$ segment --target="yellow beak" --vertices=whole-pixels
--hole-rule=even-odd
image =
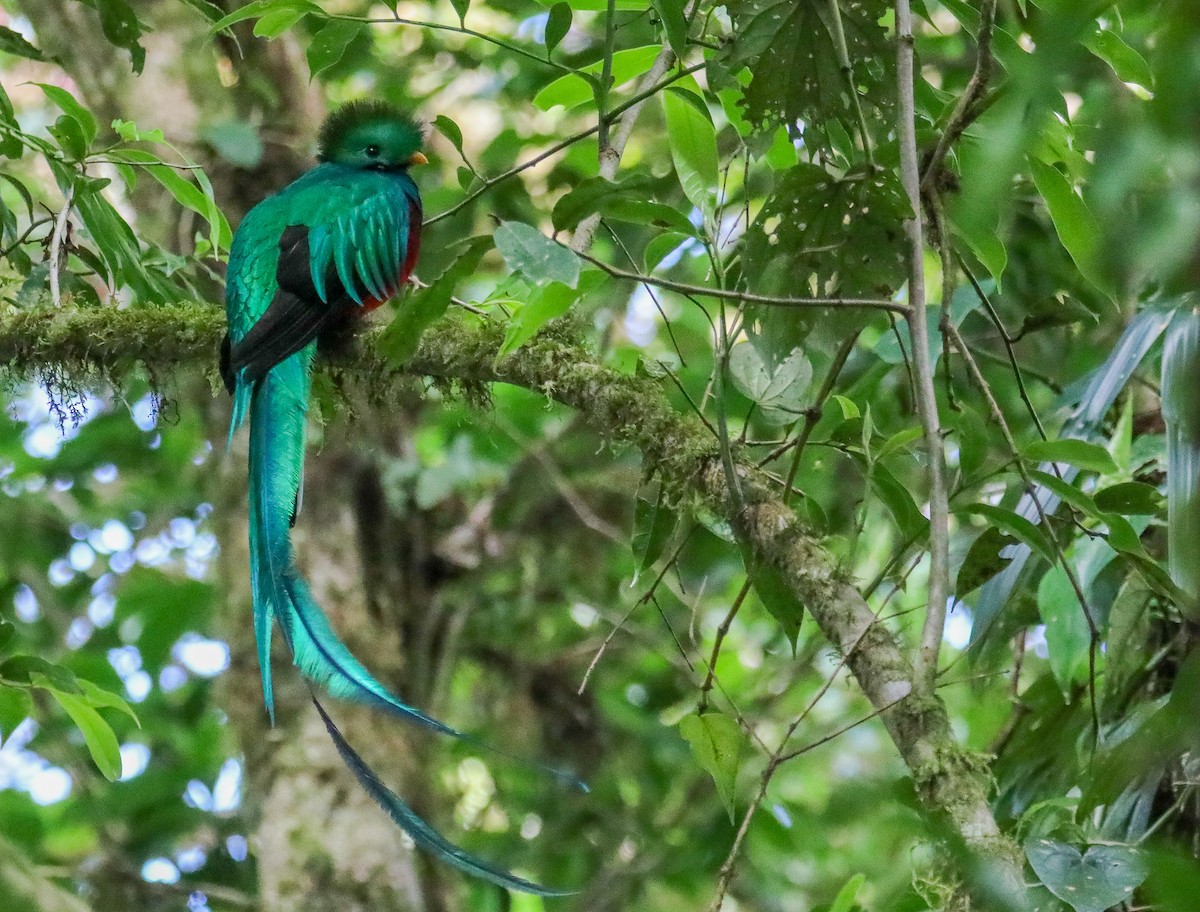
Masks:
[[[428,160],[426,156],[418,151],[413,153],[407,161],[407,165],[423,165],[428,164]]]

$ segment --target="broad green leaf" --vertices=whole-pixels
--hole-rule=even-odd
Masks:
[[[631,175],[615,182],[599,177],[588,178],[578,184],[557,202],[553,210],[552,221],[556,231],[572,229],[591,214],[599,214],[608,218],[640,225],[667,228],[690,234],[695,231],[685,214],[670,206],[655,202],[650,198],[653,182],[647,175]]]
[[[859,891],[866,880],[866,876],[861,873],[851,877],[838,893],[833,902],[829,907],[828,912],[852,912]]]
[[[1075,191],[1067,177],[1055,168],[1035,158],[1029,157],[1029,163],[1035,184],[1046,205],[1058,236],[1083,276],[1099,289],[1112,297],[1111,284],[1103,273],[1098,255],[1102,229],[1083,200]]]
[[[891,296],[903,283],[906,276],[904,234],[896,229],[912,211],[895,174],[864,169],[837,176],[814,164],[802,163],[777,176],[773,191],[746,232],[743,272],[754,290],[791,294],[799,286],[825,296]],[[799,313],[789,310],[775,315],[789,326],[798,323]]]
[[[640,497],[635,501],[634,526],[631,538],[631,548],[637,564],[633,583],[636,583],[638,576],[653,565],[661,556],[675,529],[678,522],[678,515],[666,505],[661,494],[652,502]]]
[[[785,127],[781,126],[776,129],[771,145],[764,154],[764,159],[773,170],[785,171],[797,165],[799,158],[795,144]]]
[[[573,16],[570,4],[563,2],[553,4],[549,12],[545,28],[544,38],[548,55],[555,49],[570,30]]]
[[[663,31],[676,58],[681,60],[685,58],[688,50],[687,37],[687,23],[684,13],[684,3],[680,0],[651,0],[653,6],[658,15]]]
[[[116,736],[110,726],[84,698],[49,687],[46,688],[68,715],[83,734],[86,745],[96,765],[105,778],[115,782],[121,775],[121,762],[119,746]]]
[[[913,426],[894,433],[879,447],[874,456],[875,460],[881,460],[894,453],[906,448],[923,437],[923,429],[917,426]]]
[[[27,688],[0,684],[0,742],[4,741],[25,719],[33,716],[34,708],[30,692]]]
[[[67,91],[57,86],[38,83],[45,95],[59,107],[66,116],[77,123],[81,131],[86,146],[90,147],[95,140],[98,132],[98,124],[93,114],[81,104]]]
[[[580,258],[568,248],[547,237],[534,227],[520,222],[509,221],[501,223],[494,233],[495,245],[511,269],[521,274],[534,283],[559,282],[572,288],[578,284],[581,266]]]
[[[38,61],[44,61],[48,58],[38,49],[17,32],[5,26],[0,26],[0,53],[6,53]]]
[[[432,125],[447,138],[465,161],[466,157],[463,148],[463,135],[458,125],[451,119],[444,115],[439,115],[433,119]]]
[[[254,25],[253,32],[254,36],[272,40],[295,25],[311,12],[302,5],[297,5],[281,9],[273,9],[262,16]]]
[[[780,363],[772,367],[765,362],[754,345],[750,343],[740,343],[731,349],[729,361],[730,373],[735,385],[746,396],[760,406],[764,419],[774,424],[784,424],[795,420],[802,413],[813,376],[812,366],[801,349],[795,349]]]
[[[115,119],[111,125],[115,132],[126,142],[140,142],[161,143],[166,140],[161,129],[142,130],[138,128],[135,122]]]
[[[1042,531],[1027,519],[1011,510],[987,504],[973,504],[963,508],[962,512],[977,515],[1019,539],[1038,552],[1049,561],[1053,563],[1056,558],[1054,550]]]
[[[400,301],[396,316],[382,334],[379,343],[380,349],[393,365],[403,366],[417,350],[422,333],[446,312],[457,285],[475,272],[481,260],[492,244],[488,236],[479,236],[466,241],[454,262],[428,287],[409,294]]]
[[[132,6],[125,0],[82,0],[99,12],[102,32],[109,42],[128,51],[131,58],[131,67],[135,74],[141,74],[145,60],[145,49],[139,44],[143,29]]]
[[[1094,499],[1096,505],[1100,510],[1125,515],[1154,515],[1162,508],[1163,497],[1155,487],[1141,482],[1126,482],[1107,487],[1097,492]]]
[[[231,232],[227,221],[217,205],[203,171],[198,169],[180,170],[166,165],[158,156],[141,149],[123,148],[109,153],[110,159],[135,165],[146,171],[167,190],[183,206],[203,216],[209,222],[210,242],[215,249],[227,249],[231,241]],[[194,176],[200,184],[193,184],[184,174]]]
[[[83,696],[88,705],[96,709],[105,708],[115,709],[125,714],[140,728],[141,722],[136,714],[125,700],[119,696],[98,686],[93,682],[79,677],[78,683],[83,692]]]
[[[997,527],[989,526],[972,544],[958,571],[955,586],[955,598],[961,600],[1004,569],[1011,560],[1011,556],[1002,556],[1001,552],[1005,549],[1017,544],[1017,539],[1007,534]]]
[[[66,115],[60,115],[54,123],[48,127],[48,131],[54,138],[60,148],[69,160],[77,162],[82,160],[87,156],[89,144],[78,121]]]
[[[1106,62],[1123,82],[1136,84],[1151,90],[1154,86],[1153,71],[1142,56],[1125,42],[1121,36],[1111,29],[1104,29],[1097,32],[1084,43],[1088,49],[1098,57]]]
[[[1102,912],[1131,900],[1135,889],[1146,879],[1148,871],[1141,853],[1131,847],[1119,845],[1091,845],[1083,854],[1075,846],[1047,839],[1030,839],[1024,847],[1031,866],[1042,882],[1051,892],[1077,912]]]
[[[245,120],[230,120],[211,124],[202,128],[200,132],[201,138],[208,142],[225,162],[244,169],[254,169],[261,163],[264,151],[259,132],[255,125]]]
[[[1055,475],[1038,470],[1029,470],[1029,477],[1041,486],[1053,492],[1060,499],[1090,517],[1098,516],[1099,511],[1095,502],[1092,498],[1073,485]],[[1040,502],[1045,501],[1045,495],[1039,492]]]
[[[647,244],[643,256],[644,267],[647,273],[652,273],[660,266],[666,257],[689,241],[689,237],[677,232],[669,232],[658,236]],[[689,226],[688,234],[693,233]]]
[[[897,479],[891,471],[881,464],[875,463],[870,470],[870,481],[872,489],[890,513],[902,536],[907,540],[922,541],[928,535],[929,521],[921,512],[914,499],[911,491]]]
[[[727,5],[735,37],[729,53],[729,67],[732,72],[748,66],[752,78],[744,93],[747,117],[759,129],[780,124],[805,124],[805,145],[810,148],[829,144],[826,123],[837,120],[849,134],[857,134],[857,121],[850,95],[851,88],[834,41],[827,5],[821,2],[786,0],[733,0]],[[879,0],[845,0],[839,4],[849,60],[855,64],[855,81],[861,104],[873,119],[886,117],[894,100],[893,54],[888,52],[887,33],[880,22],[888,6]]]
[[[541,89],[534,97],[533,104],[543,110],[548,110],[557,105],[562,105],[568,109],[593,100],[598,82],[594,77],[602,73],[602,60],[584,67],[581,71],[586,77],[573,73],[560,77]],[[642,47],[618,51],[613,55],[611,72],[613,89],[642,75],[650,69],[660,50],[656,44]]]
[[[297,9],[320,16],[326,15],[319,6],[310,0],[251,0],[253,1],[237,9],[215,22],[210,28],[210,34],[216,34],[240,22],[287,10]]]
[[[460,25],[465,23],[465,16],[469,10],[470,0],[451,0],[451,4],[455,11],[459,19]]]
[[[745,741],[744,735],[735,720],[719,712],[706,712],[685,717],[679,724],[680,733],[691,746],[692,753],[698,764],[712,776],[719,796],[732,822],[734,815],[736,790],[736,778]]]
[[[1008,262],[1008,254],[998,226],[994,225],[990,227],[977,224],[976,220],[961,221],[951,216],[951,226],[955,233],[965,240],[971,251],[988,272],[999,290],[1001,281]]]
[[[834,394],[831,398],[838,406],[844,420],[850,420],[856,418],[861,417],[861,413],[857,404],[850,399],[839,394]]]
[[[534,289],[525,302],[521,304],[506,327],[505,336],[496,356],[498,360],[507,356],[529,341],[548,322],[565,314],[573,304],[604,281],[606,276],[598,270],[590,270],[581,276],[577,288],[556,281]]]
[[[765,609],[778,623],[794,654],[805,613],[805,607],[777,570],[772,566],[760,560],[747,560],[746,565],[755,593]]]
[[[1061,438],[1052,440],[1036,441],[1023,448],[1021,457],[1033,462],[1065,463],[1083,470],[1105,474],[1117,472],[1118,468],[1111,455],[1100,445],[1073,438]]]
[[[0,652],[4,651],[12,640],[15,635],[15,627],[10,623],[6,621],[0,620]]]
[[[340,61],[351,43],[363,32],[366,26],[361,22],[345,20],[330,20],[314,35],[307,52],[307,59],[310,71],[310,78],[314,78]]]
[[[1086,614],[1066,573],[1060,565],[1054,565],[1043,577],[1038,588],[1037,598],[1039,613],[1044,624],[1051,671],[1064,695],[1068,695],[1076,684],[1087,680],[1091,636]]]
[[[73,672],[63,666],[57,665],[39,657],[27,655],[16,655],[4,661],[0,666],[0,680],[24,686],[34,686],[39,681],[45,681],[55,688],[74,694],[83,693]]]
[[[683,90],[669,88],[661,95],[665,113],[671,157],[685,194],[690,202],[711,218],[714,212],[715,195],[718,179],[718,157],[714,127],[710,119],[693,100],[696,96]]]

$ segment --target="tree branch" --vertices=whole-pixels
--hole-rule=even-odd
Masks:
[[[930,539],[930,563],[927,608],[917,663],[919,685],[925,693],[931,693],[935,682],[943,632],[949,583],[949,562],[948,499],[945,482],[944,452],[933,380],[933,364],[929,345],[924,269],[924,234],[915,130],[914,57],[911,8],[908,0],[895,0],[898,53],[897,65],[901,178],[914,213],[904,225],[909,247],[909,303],[908,322],[912,342],[914,369],[914,388],[919,418],[923,427],[928,460]]]
[[[987,803],[987,770],[954,740],[946,708],[937,695],[914,687],[914,670],[897,643],[821,544],[806,534],[767,476],[745,461],[735,464],[746,506],[738,520],[754,550],[779,572],[832,644],[848,657],[846,662],[911,771],[918,796],[927,812],[975,851],[999,864],[1004,881],[1020,891],[1021,857],[1018,847],[1000,833]],[[416,355],[401,369],[388,363],[365,342],[352,361],[329,365],[329,369],[352,377],[381,402],[414,374],[467,383],[509,383],[539,392],[581,412],[593,430],[609,440],[636,446],[673,495],[728,515],[732,503],[717,444],[700,421],[674,410],[656,382],[606,369],[562,327],[551,327],[513,355],[496,360],[503,337],[502,326],[446,319],[424,336]],[[110,308],[57,311],[47,307],[0,312],[0,361],[10,373],[29,376],[55,375],[85,382],[122,382],[144,365],[158,375],[181,369],[201,369],[216,383],[217,346],[224,331],[224,316],[217,307],[192,304],[125,310]]]

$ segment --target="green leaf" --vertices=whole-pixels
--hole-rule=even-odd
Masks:
[[[870,470],[870,480],[872,489],[888,510],[904,538],[919,541],[924,540],[928,533],[929,521],[920,511],[909,488],[899,482],[891,471],[881,464],[875,463]]]
[[[647,175],[635,174],[614,182],[601,177],[591,177],[580,182],[556,203],[551,218],[556,232],[573,228],[590,215],[597,214],[620,221],[671,229],[682,233],[693,234],[694,228],[686,216],[673,207],[658,203],[650,199],[653,182]]]
[[[425,288],[409,294],[401,300],[396,316],[380,337],[379,349],[394,366],[402,366],[415,354],[424,331],[446,312],[458,283],[475,273],[480,261],[491,245],[491,237],[479,236],[466,241],[457,257],[435,281]]]
[[[827,912],[852,912],[859,891],[866,881],[866,875],[859,873],[850,878],[841,889],[830,906]]]
[[[757,597],[767,611],[778,623],[794,654],[805,613],[805,607],[778,571],[772,566],[753,554],[748,547],[742,546],[743,562]]]
[[[466,158],[463,147],[463,135],[458,125],[451,119],[444,115],[439,115],[433,119],[432,125],[447,138],[465,161]]]
[[[92,706],[82,697],[60,691],[52,687],[46,688],[69,716],[83,734],[88,749],[96,765],[105,778],[114,782],[121,776],[121,760],[119,746],[116,736],[108,724]]]
[[[1125,515],[1154,515],[1162,508],[1163,497],[1155,487],[1141,482],[1126,482],[1107,487],[1096,493],[1094,500],[1096,505],[1100,510]]]
[[[1153,72],[1143,57],[1126,43],[1120,35],[1109,28],[1097,32],[1083,43],[1095,55],[1106,62],[1121,81],[1136,84],[1151,90],[1154,86]]]
[[[1132,899],[1134,890],[1146,879],[1148,871],[1140,853],[1132,848],[1120,845],[1092,845],[1083,854],[1073,845],[1046,839],[1030,839],[1024,847],[1031,866],[1042,882],[1051,892],[1077,912],[1102,912]]]
[[[143,29],[132,6],[124,0],[83,0],[99,12],[102,32],[109,42],[128,51],[131,58],[131,67],[135,74],[141,74],[145,60],[145,49],[139,44]]]
[[[688,715],[679,724],[680,733],[691,746],[692,753],[698,764],[712,776],[719,796],[732,822],[734,815],[736,778],[745,741],[744,735],[735,720],[719,712],[707,712],[700,715]]]
[[[310,10],[301,5],[280,9],[275,9],[263,15],[254,25],[253,34],[257,37],[272,40],[298,23],[301,19],[310,14]]]
[[[45,61],[49,59],[38,48],[31,44],[21,35],[8,27],[0,26],[0,52],[6,53],[38,61]]]
[[[526,301],[522,303],[506,327],[505,336],[496,356],[497,361],[512,353],[527,342],[548,322],[565,314],[573,304],[604,281],[606,276],[598,270],[591,270],[582,276],[577,289],[557,281],[534,289]]]
[[[653,6],[659,17],[661,26],[669,44],[676,57],[681,60],[685,58],[688,48],[687,40],[688,34],[687,23],[684,13],[684,5],[682,0],[651,0]]]
[[[230,120],[207,125],[200,130],[200,137],[210,144],[222,160],[237,167],[250,170],[257,167],[262,161],[264,150],[258,129],[247,120]]]
[[[15,635],[16,631],[15,627],[10,623],[6,621],[0,620],[0,652],[5,650]]]
[[[989,227],[977,224],[977,220],[968,220],[963,223],[951,216],[951,226],[955,233],[962,237],[981,264],[987,269],[992,278],[1000,289],[1002,276],[1007,265],[1008,254],[998,226]]]
[[[1035,184],[1046,205],[1058,236],[1083,276],[1105,294],[1112,298],[1111,283],[1103,273],[1098,253],[1102,233],[1100,225],[1083,200],[1075,191],[1067,177],[1055,168],[1031,156],[1029,163]]]
[[[80,128],[85,145],[89,147],[94,142],[98,132],[98,124],[93,114],[75,99],[73,95],[60,87],[46,84],[37,83],[47,97],[57,105],[67,117],[76,122]]]
[[[451,4],[458,16],[461,25],[465,24],[465,15],[467,14],[471,0],[451,0]]]
[[[714,213],[715,195],[718,179],[718,156],[714,126],[709,117],[694,100],[695,94],[670,87],[662,95],[668,134],[667,138],[673,163],[686,197],[710,218]]]
[[[113,129],[121,139],[127,142],[142,142],[161,143],[166,140],[161,129],[143,130],[139,129],[135,122],[118,119],[114,119],[111,124]]]
[[[1044,441],[1036,441],[1023,448],[1021,457],[1033,462],[1067,463],[1086,471],[1108,474],[1117,472],[1118,468],[1112,457],[1105,448],[1097,444],[1073,438],[1064,438]]]
[[[656,237],[647,244],[643,254],[644,267],[647,273],[655,271],[667,256],[689,240],[687,236],[677,232],[669,232]],[[689,224],[688,235],[692,234],[693,230]]]
[[[74,694],[83,693],[73,672],[66,668],[49,662],[39,657],[26,655],[16,655],[0,664],[0,680],[33,687],[39,679],[45,681],[57,689]]]
[[[594,77],[602,73],[602,60],[581,68],[582,75],[572,73],[559,78],[542,88],[534,97],[533,104],[543,110],[548,110],[557,105],[562,105],[568,109],[593,100],[599,83]],[[658,44],[618,51],[613,54],[611,72],[613,89],[647,72],[652,66],[660,50]]]
[[[831,398],[838,406],[844,420],[849,420],[861,417],[861,413],[857,404],[850,399],[839,394],[834,394]]]
[[[136,165],[147,172],[167,190],[180,204],[204,217],[209,223],[211,244],[217,249],[227,249],[231,241],[231,232],[228,223],[216,203],[211,186],[202,170],[194,169],[183,171],[166,165],[158,156],[141,149],[124,148],[112,151],[109,155],[112,160]],[[194,184],[183,175],[189,174],[195,177],[200,185]]]
[[[537,284],[559,282],[572,288],[578,283],[582,261],[573,251],[549,238],[532,226],[519,222],[509,221],[501,223],[494,233],[494,242],[510,268]]]
[[[77,162],[83,160],[87,155],[89,146],[80,124],[75,119],[65,115],[60,115],[54,123],[48,127],[48,131],[53,137],[68,159]]]
[[[1066,572],[1061,566],[1055,565],[1043,577],[1038,588],[1037,598],[1040,617],[1045,625],[1045,634],[1051,670],[1064,696],[1069,695],[1074,685],[1087,679],[1091,636],[1086,615]]]
[[[813,375],[812,366],[802,350],[797,347],[780,363],[772,367],[765,362],[756,347],[750,343],[740,343],[731,349],[729,361],[730,373],[736,387],[746,396],[760,406],[764,419],[773,424],[785,424],[795,420],[803,412]]]
[[[545,28],[544,39],[548,55],[556,48],[569,31],[572,24],[573,14],[570,4],[563,2],[553,4],[549,12]]]
[[[310,71],[310,80],[339,62],[352,42],[361,34],[366,27],[365,23],[347,20],[330,20],[314,35],[307,52],[307,59]]]
[[[1099,512],[1096,504],[1092,498],[1073,485],[1055,475],[1038,470],[1029,470],[1029,476],[1041,486],[1051,491],[1064,501],[1087,516],[1097,516]],[[1039,496],[1040,501],[1045,502],[1044,496]]]
[[[873,457],[877,460],[881,460],[892,454],[901,450],[923,437],[923,429],[918,426],[912,426],[892,434],[877,451]]]
[[[894,174],[864,169],[836,177],[815,164],[803,163],[777,176],[774,189],[746,233],[743,273],[757,290],[792,294],[798,286],[828,296],[890,296],[903,284],[906,275],[904,237],[897,227],[912,213],[906,196]],[[797,322],[796,312],[788,311],[778,317],[790,325]]]
[[[732,73],[749,66],[751,80],[745,91],[746,116],[758,129],[803,122],[805,146],[811,148],[830,144],[826,124],[835,120],[847,133],[857,134],[858,126],[847,80],[831,29],[827,3],[790,0],[732,0],[726,5],[733,23],[734,41],[729,51],[728,66]],[[888,52],[887,34],[880,21],[888,6],[879,0],[844,0],[839,5],[849,59],[855,63],[855,81],[864,111],[873,121],[891,120],[894,55]]]
[[[79,677],[77,680],[87,704],[96,709],[105,708],[115,709],[125,714],[140,728],[141,723],[137,715],[123,698],[98,686],[93,682]]]
[[[1001,529],[1018,538],[1052,563],[1057,559],[1054,550],[1041,530],[1027,519],[1010,510],[987,504],[973,504],[964,508],[962,512],[978,515]]]
[[[238,23],[251,19],[286,10],[298,9],[308,13],[324,17],[325,13],[318,5],[310,0],[251,0],[253,1],[235,10],[212,24],[209,31],[210,35],[214,35]]]
[[[10,686],[0,684],[0,743],[8,738],[21,722],[33,715],[34,709],[31,695],[28,689],[22,687]]]
[[[633,582],[636,583],[638,576],[653,565],[661,556],[678,523],[678,515],[665,505],[661,491],[659,495],[653,502],[640,497],[635,501],[634,526],[630,544],[637,564]]]
[[[958,571],[955,588],[955,598],[960,600],[1006,568],[1013,558],[1001,556],[1000,551],[1017,543],[1017,539],[994,526],[989,526],[971,545]]]

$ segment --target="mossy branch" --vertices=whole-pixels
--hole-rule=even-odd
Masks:
[[[868,699],[881,713],[885,726],[913,776],[918,797],[928,812],[969,848],[990,859],[1001,879],[1020,892],[1021,873],[1019,849],[1000,833],[987,802],[988,775],[954,739],[945,705],[936,694],[914,692],[914,672],[904,653],[824,547],[803,528],[764,475],[746,461],[735,465],[745,502],[741,523],[754,549],[780,572],[827,638],[849,657],[847,664]],[[595,362],[591,351],[563,329],[543,332],[518,352],[497,361],[504,330],[496,323],[447,318],[425,335],[415,356],[400,369],[389,363],[364,339],[351,362],[338,363],[334,369],[351,373],[372,399],[385,400],[415,375],[470,384],[504,382],[538,392],[585,414],[589,427],[609,441],[637,446],[647,464],[671,490],[726,516],[732,508],[717,441],[698,419],[675,410],[653,380],[619,374]],[[105,308],[55,311],[48,307],[0,312],[0,368],[19,375],[102,379],[118,384],[142,365],[158,377],[181,370],[199,370],[215,378],[218,345],[224,330],[224,315],[216,307],[195,304],[128,310]]]

